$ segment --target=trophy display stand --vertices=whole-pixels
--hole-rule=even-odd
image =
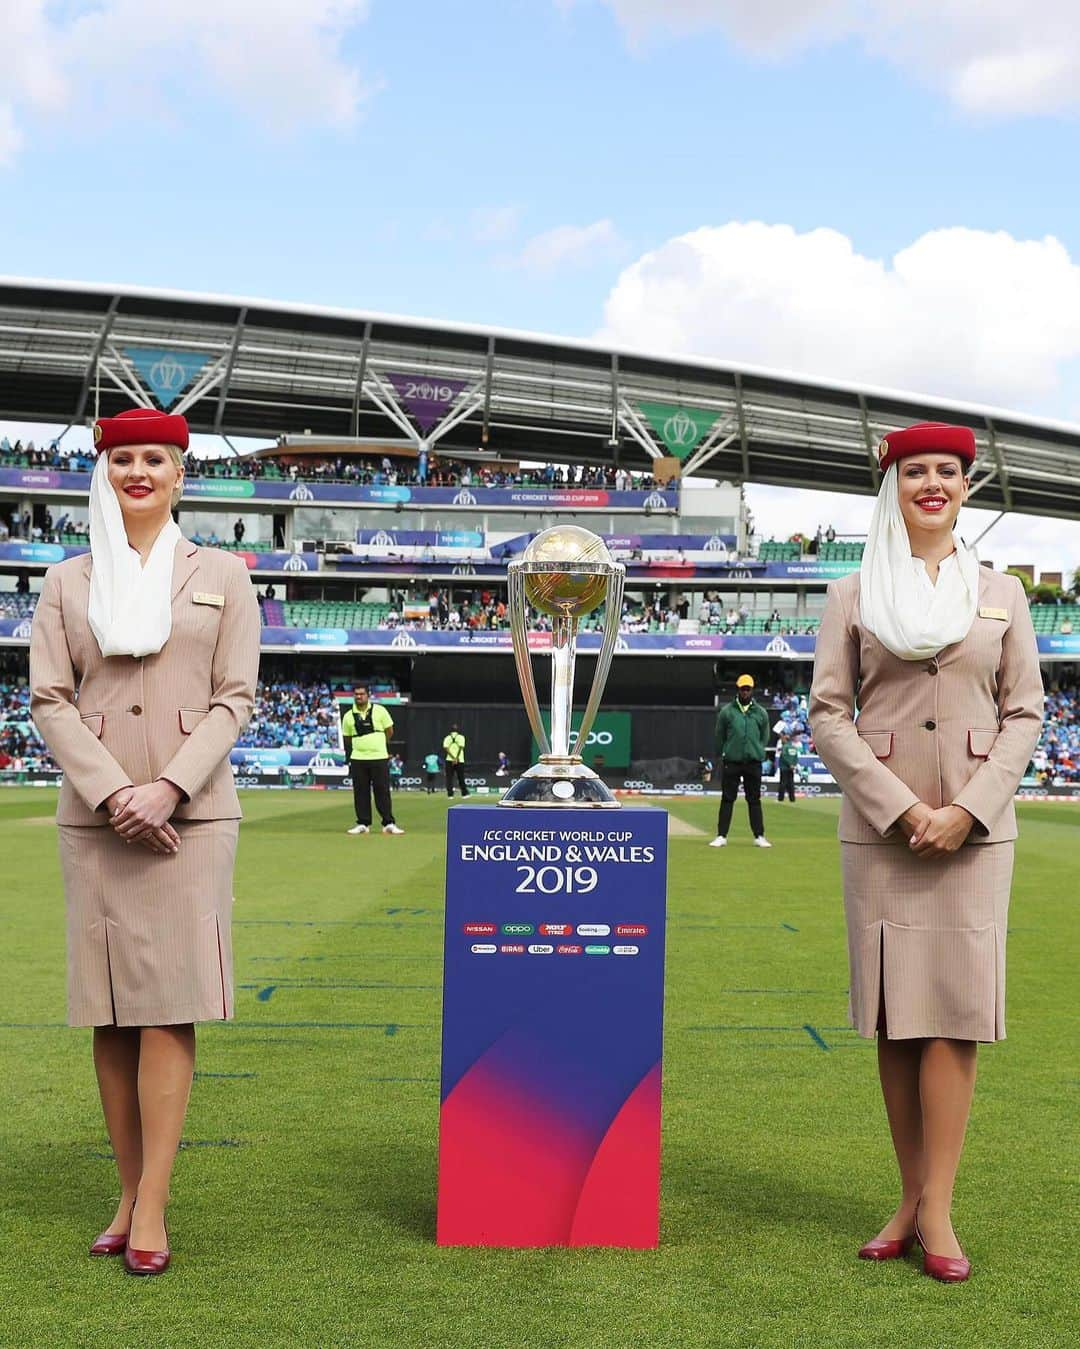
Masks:
[[[448,813],[441,1098],[437,1238],[438,1244],[501,1247],[578,1246],[654,1247],[658,1245],[667,832],[667,812],[647,806],[624,807],[569,746],[577,621],[607,600],[602,645],[577,741],[585,744],[613,656],[621,611],[623,572],[597,536],[572,525],[543,531],[509,569],[510,623],[526,712],[541,752],[539,763],[516,781],[496,806],[453,806]],[[551,738],[543,729],[527,640],[528,604],[553,617]]]

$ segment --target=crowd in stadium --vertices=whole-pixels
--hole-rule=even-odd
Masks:
[[[358,485],[403,485],[505,487],[513,486],[598,487],[619,490],[647,490],[656,484],[652,475],[611,466],[545,465],[526,469],[516,466],[474,464],[430,455],[423,470],[417,457],[343,455],[321,457],[290,455],[283,445],[281,455],[204,458],[188,453],[185,457],[185,471],[189,476],[206,478],[337,481]],[[54,440],[46,448],[4,436],[0,441],[0,466],[80,472],[92,472],[96,456]]]
[[[349,691],[319,680],[259,682],[255,710],[237,747],[267,748],[340,749],[338,696]],[[1072,685],[1047,692],[1043,733],[1032,761],[1031,771],[1040,784],[1080,783],[1080,685]],[[25,678],[9,672],[0,678],[0,773],[15,774],[56,767],[29,717],[29,688]],[[770,711],[774,743],[783,730],[804,753],[815,750],[808,720],[806,693],[772,692],[764,687],[759,695]]]

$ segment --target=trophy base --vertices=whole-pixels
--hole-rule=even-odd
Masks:
[[[611,791],[592,769],[575,759],[553,760],[541,759],[505,792],[497,804],[501,807],[585,808],[620,809],[621,804]]]

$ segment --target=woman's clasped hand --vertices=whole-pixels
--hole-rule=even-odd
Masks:
[[[110,826],[128,843],[138,843],[157,853],[174,854],[179,850],[180,838],[169,821],[182,795],[181,790],[168,780],[160,779],[145,785],[121,788],[107,799]]]
[[[919,802],[902,815],[899,822],[908,839],[908,847],[918,855],[927,859],[944,857],[957,851],[966,840],[974,823],[974,817],[963,807],[953,804],[935,810],[924,802]]]

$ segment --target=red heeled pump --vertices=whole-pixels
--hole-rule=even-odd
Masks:
[[[879,1261],[901,1258],[907,1255],[915,1240],[914,1234],[898,1239],[890,1239],[874,1238],[863,1245],[858,1252],[858,1258]]]
[[[162,1251],[139,1250],[127,1245],[124,1252],[125,1269],[127,1273],[139,1276],[151,1276],[163,1274],[168,1268],[171,1260],[171,1251],[168,1246],[168,1232],[166,1223],[165,1227],[166,1249]]]
[[[964,1282],[969,1278],[971,1271],[970,1261],[965,1257],[953,1257],[934,1254],[928,1251],[920,1231],[916,1213],[915,1224],[915,1237],[923,1251],[923,1273],[942,1282]]]
[[[111,1256],[124,1254],[127,1243],[127,1234],[111,1234],[107,1232],[101,1232],[89,1248],[89,1255],[94,1256]]]

